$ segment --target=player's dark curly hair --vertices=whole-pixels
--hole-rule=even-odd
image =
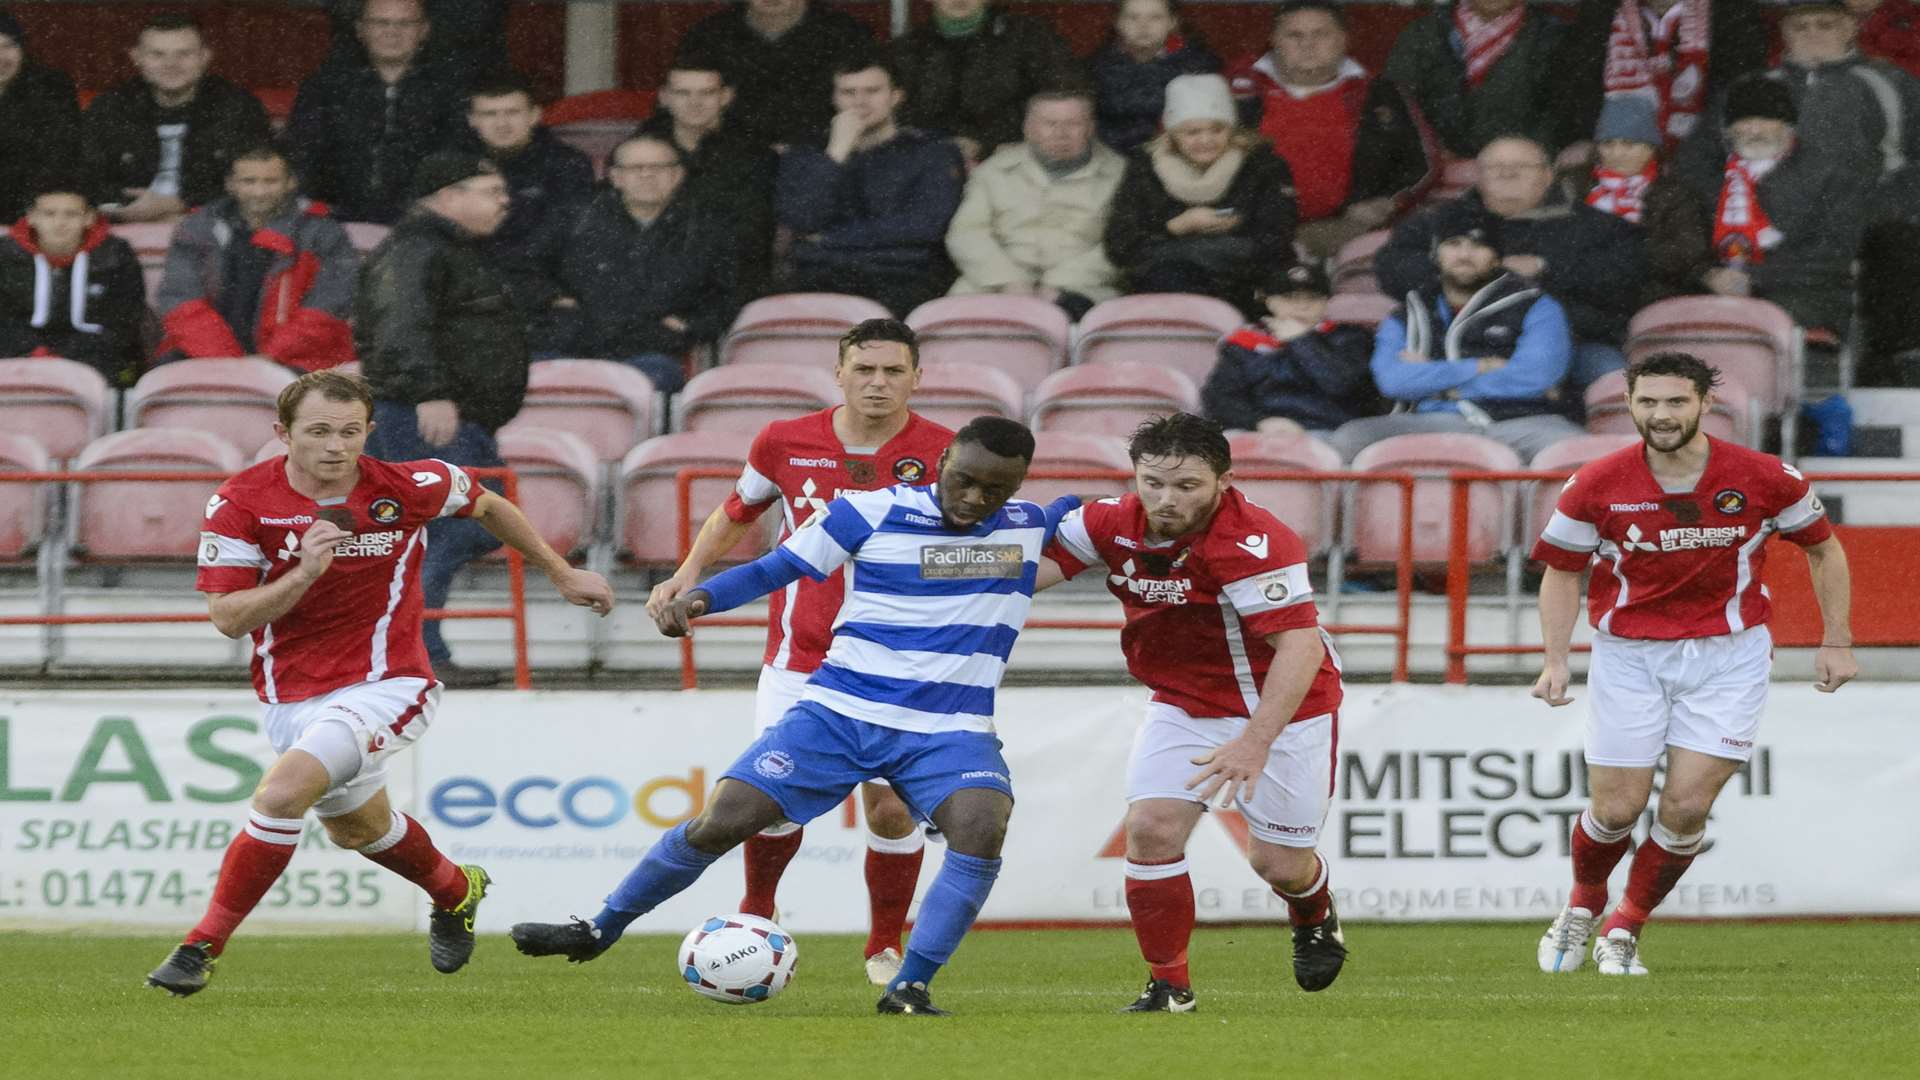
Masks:
[[[1690,380],[1703,399],[1713,387],[1721,385],[1719,370],[1692,354],[1674,351],[1651,353],[1633,363],[1625,370],[1629,394],[1640,376],[1677,376]]]
[[[849,329],[839,340],[838,356],[843,360],[848,356],[851,350],[872,342],[895,342],[906,345],[913,368],[919,368],[919,358],[917,336],[914,330],[903,321],[890,318],[876,318],[862,321]]]
[[[1150,420],[1140,425],[1131,436],[1128,449],[1130,459],[1136,464],[1147,458],[1179,459],[1192,457],[1205,461],[1218,477],[1232,468],[1230,447],[1220,424],[1204,417],[1184,412],[1177,412]]]
[[[1004,457],[1017,457],[1030,464],[1035,450],[1035,440],[1031,430],[1018,421],[991,415],[982,415],[974,418],[955,433],[952,442],[953,446],[969,443],[976,444],[997,455]]]

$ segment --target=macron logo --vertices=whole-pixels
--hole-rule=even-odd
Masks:
[[[1269,546],[1269,537],[1263,533],[1255,535],[1248,535],[1244,540],[1236,541],[1236,546],[1247,552],[1257,559],[1265,560],[1268,556]]]

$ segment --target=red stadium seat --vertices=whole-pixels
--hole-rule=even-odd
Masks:
[[[542,109],[542,121],[550,127],[584,121],[599,121],[616,120],[626,122],[629,130],[653,113],[658,93],[648,90],[609,89],[566,96]]]
[[[1738,383],[1747,393],[1753,408],[1761,417],[1787,411],[1786,406],[1797,399],[1796,382],[1802,335],[1786,311],[1766,301],[1744,297],[1686,296],[1656,302],[1636,312],[1629,325],[1626,352],[1629,362],[1654,352],[1674,350],[1690,353],[1719,369],[1724,384]],[[1748,431],[1757,430],[1757,422],[1746,425]]]
[[[1350,469],[1361,472],[1410,472],[1427,478],[1415,483],[1414,558],[1420,562],[1437,563],[1447,559],[1450,533],[1451,485],[1442,478],[1457,470],[1486,471],[1520,470],[1522,464],[1513,449],[1488,437],[1462,433],[1421,433],[1393,436],[1367,446],[1354,459]],[[1360,562],[1389,562],[1397,559],[1400,548],[1400,488],[1390,483],[1355,483],[1349,525],[1352,549]],[[1508,547],[1512,531],[1504,486],[1493,482],[1480,482],[1470,486],[1468,554],[1473,562],[1489,561]]]
[[[113,396],[104,378],[91,366],[76,361],[54,358],[0,359],[0,430],[21,433],[35,438],[55,461],[69,461],[79,454],[85,446],[112,426]]]
[[[1250,500],[1273,513],[1301,537],[1310,554],[1318,555],[1330,548],[1335,538],[1332,487],[1328,484],[1305,481],[1255,480],[1240,475],[1252,471],[1296,471],[1339,472],[1345,469],[1338,452],[1322,440],[1306,434],[1272,435],[1241,431],[1228,437],[1235,473],[1234,485]]]
[[[268,115],[271,124],[276,132],[284,129],[290,118],[297,93],[297,87],[289,86],[254,88],[250,91],[259,100]]]
[[[78,484],[72,495],[75,553],[86,559],[193,558],[209,500],[222,482],[245,466],[242,453],[223,437],[203,431],[179,428],[146,428],[112,433],[86,446],[73,466],[76,471],[205,471],[209,478],[203,483],[179,482],[107,481]]]
[[[250,451],[272,434],[277,414],[277,395],[296,378],[290,370],[267,360],[253,358],[191,359],[162,365],[145,373],[128,394],[128,426],[187,428],[219,435],[244,453]]]
[[[362,222],[344,222],[343,227],[353,248],[362,255],[369,253],[385,240],[391,231],[390,227],[382,224]]]
[[[1614,371],[1596,379],[1585,391],[1586,425],[1588,432],[1638,435],[1626,399],[1626,378],[1623,371]],[[1753,433],[1757,430],[1753,404],[1746,388],[1737,382],[1730,381],[1714,390],[1714,402],[1700,425],[1711,436],[1753,446]]]
[[[1549,446],[1536,455],[1527,467],[1533,470],[1573,470],[1593,460],[1641,442],[1638,432],[1623,433],[1610,431],[1568,438]],[[1564,485],[1561,481],[1534,481],[1532,494],[1525,503],[1526,513],[1520,522],[1520,546],[1529,551],[1551,516]]]
[[[1476,186],[1479,176],[1479,168],[1476,158],[1453,158],[1443,153],[1439,178],[1425,196],[1422,205],[1430,205],[1460,197]]]
[[[1055,304],[1035,297],[991,295],[968,295],[939,297],[916,308],[905,321],[917,332],[921,366],[961,362],[998,367],[1012,376],[1023,390],[1029,390],[1065,362],[1072,328],[1065,312]]]
[[[559,124],[550,124],[549,128],[556,139],[562,143],[586,154],[592,163],[597,177],[605,176],[608,159],[614,149],[631,135],[637,126],[637,119],[585,119]]]
[[[1203,383],[1217,360],[1218,341],[1246,322],[1242,314],[1229,303],[1207,296],[1164,293],[1124,296],[1095,305],[1079,323],[1079,338],[1074,350],[1075,363],[1143,362],[1185,373],[1197,384]]]
[[[111,234],[127,242],[142,259],[143,264],[150,258],[164,262],[177,221],[158,221],[154,222],[120,223],[110,227]]]
[[[1331,322],[1362,326],[1371,329],[1377,328],[1400,305],[1392,298],[1376,292],[1336,292],[1329,300],[1325,319]]]
[[[1056,372],[1044,380],[1033,396],[1032,427],[1042,430],[1126,436],[1148,418],[1176,411],[1198,412],[1199,396],[1193,380],[1179,371],[1143,362],[1083,364]]]
[[[944,361],[936,364],[922,364],[920,385],[910,402],[913,411],[930,420],[956,430],[978,415],[995,415],[1018,420],[1024,417],[1024,390],[1006,370],[982,364]]]
[[[17,561],[31,553],[44,537],[50,485],[39,483],[11,482],[0,484],[0,562]],[[45,447],[37,440],[27,435],[9,431],[0,431],[0,474],[12,472],[43,472],[52,470],[52,460]]]
[[[1331,278],[1335,293],[1375,293],[1379,291],[1373,268],[1374,256],[1391,236],[1391,229],[1382,229],[1366,233],[1344,244],[1334,256]]]
[[[774,362],[792,365],[814,365],[830,371],[838,360],[838,340],[851,327],[864,320],[889,317],[889,312],[878,302],[862,297],[833,293],[790,293],[764,297],[745,304],[719,348],[719,364]]]
[[[501,457],[516,473],[517,503],[546,542],[565,557],[580,553],[592,542],[599,504],[598,493],[603,469],[594,449],[574,432],[522,425],[517,421],[497,434]],[[506,560],[504,547],[487,556],[496,561]]]
[[[502,432],[524,427],[565,431],[583,440],[597,459],[608,463],[620,461],[631,449],[654,433],[657,395],[651,380],[639,370],[617,361],[586,359],[555,359],[534,362],[530,367],[528,391],[521,411]]]
[[[744,465],[754,432],[726,429],[661,435],[634,448],[620,465],[621,522],[618,534],[622,552],[638,564],[676,566],[681,556],[678,535],[679,508],[675,477],[682,468],[725,469],[727,476],[692,480],[688,538],[696,534],[707,516],[726,499]],[[754,532],[726,557],[726,561],[746,561],[767,550],[767,533]]]
[[[1124,440],[1112,436],[1074,432],[1035,431],[1036,449],[1029,471],[1116,472],[1131,474],[1132,468]],[[1019,498],[1045,504],[1065,493],[1102,497],[1123,495],[1133,487],[1128,480],[1079,478],[1055,479],[1031,478],[1017,492]]]
[[[842,403],[843,393],[826,367],[778,363],[727,364],[696,375],[676,398],[677,430],[692,432],[722,429],[755,432],[773,420],[792,418]]]

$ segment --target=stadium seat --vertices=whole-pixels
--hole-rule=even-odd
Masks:
[[[1479,176],[1478,160],[1471,158],[1454,158],[1443,153],[1439,177],[1424,198],[1421,205],[1428,206],[1460,197],[1476,186]]]
[[[207,472],[206,482],[101,481],[77,484],[68,502],[73,508],[75,554],[87,559],[193,558],[208,502],[221,483],[246,465],[241,451],[223,437],[205,431],[180,428],[145,428],[111,433],[86,446],[73,466],[76,471],[108,472],[129,470]]]
[[[675,401],[677,431],[739,430],[752,433],[774,420],[796,417],[841,403],[844,397],[827,367],[778,363],[729,364],[702,372],[689,381]]]
[[[1379,289],[1373,269],[1373,260],[1376,253],[1391,236],[1391,229],[1382,229],[1366,233],[1348,242],[1341,247],[1332,260],[1331,282],[1335,293],[1377,293]]]
[[[168,427],[192,429],[221,436],[243,453],[250,452],[273,433],[278,393],[296,378],[289,369],[257,357],[223,359],[192,359],[161,365],[145,373],[129,392],[127,414],[130,427]]]
[[[1419,562],[1438,563],[1447,560],[1450,533],[1451,487],[1443,478],[1453,471],[1510,471],[1522,468],[1517,454],[1506,445],[1485,436],[1461,433],[1419,433],[1389,437],[1366,447],[1352,460],[1352,471],[1376,473],[1410,472],[1424,478],[1414,484],[1414,557]],[[1348,526],[1351,547],[1360,563],[1395,562],[1400,549],[1401,495],[1398,485],[1383,483],[1354,483]],[[1508,547],[1512,531],[1506,487],[1493,481],[1472,484],[1469,492],[1468,555],[1473,562],[1489,561]]]
[[[375,223],[359,222],[344,222],[343,227],[354,250],[362,255],[369,253],[385,240],[391,231],[389,226]]]
[[[1322,440],[1307,434],[1270,435],[1253,432],[1241,432],[1228,436],[1235,474],[1234,484],[1248,499],[1271,512],[1300,536],[1312,556],[1330,549],[1335,539],[1334,485],[1322,482],[1249,479],[1245,474],[1262,471],[1296,471],[1339,472],[1345,469],[1338,452]]]
[[[1377,328],[1400,305],[1392,298],[1378,292],[1337,292],[1330,298],[1325,318],[1330,322],[1362,326],[1371,330]]]
[[[90,442],[113,425],[114,397],[104,378],[91,365],[59,358],[0,358],[0,430],[32,435],[55,461],[71,461]]]
[[[1640,442],[1639,434],[1632,430],[1625,434],[1615,431],[1571,437],[1551,445],[1537,454],[1527,467],[1532,470],[1570,472],[1586,463]],[[1519,545],[1529,551],[1553,512],[1564,485],[1561,481],[1532,481],[1532,493],[1525,503],[1526,512],[1520,523]]]
[[[1207,296],[1164,293],[1124,296],[1098,304],[1081,319],[1074,354],[1076,364],[1127,362],[1144,362],[1185,373],[1197,384],[1203,383],[1216,361],[1218,341],[1246,322],[1242,314],[1229,303]]]
[[[1131,475],[1132,467],[1124,440],[1112,436],[1074,432],[1035,431],[1036,446],[1029,472],[1058,471],[1079,473],[1118,472]],[[1102,497],[1123,495],[1132,488],[1131,480],[1082,478],[1035,478],[1027,479],[1017,494],[1020,498],[1044,504],[1066,493]]]
[[[528,390],[521,410],[502,432],[524,427],[568,432],[583,440],[598,461],[619,462],[629,450],[655,432],[656,391],[650,379],[639,370],[617,361],[586,359],[539,360],[530,366]]]
[[[1081,364],[1055,373],[1043,381],[1033,396],[1032,427],[1041,430],[1127,436],[1146,419],[1176,411],[1198,412],[1200,398],[1193,379],[1179,371],[1143,362]]]
[[[293,86],[249,88],[266,111],[271,125],[276,132],[283,130],[290,119],[298,88]]]
[[[830,371],[838,360],[838,340],[852,326],[867,319],[888,318],[890,313],[875,300],[838,293],[790,293],[763,297],[744,305],[719,348],[719,364],[776,362],[791,365],[813,365]]]
[[[497,433],[501,457],[515,471],[517,503],[545,541],[564,556],[576,555],[592,543],[597,516],[599,480],[604,471],[593,447],[574,432],[523,425],[517,421]],[[504,547],[487,556],[496,561],[506,561]]]
[[[1612,433],[1638,435],[1626,399],[1626,378],[1623,371],[1615,371],[1596,379],[1585,391],[1586,427],[1592,433]],[[1714,401],[1702,423],[1702,427],[1709,435],[1745,445],[1754,445],[1753,434],[1756,430],[1753,404],[1745,387],[1737,382],[1730,381],[1714,390]]]
[[[44,537],[49,490],[45,483],[0,482],[0,562],[15,562],[30,554]],[[0,430],[0,474],[23,472],[45,472],[52,470],[52,460],[45,447],[37,440],[25,434]]]
[[[629,129],[651,116],[657,100],[657,91],[647,90],[610,89],[571,95],[551,103],[542,110],[542,122],[551,127],[583,121],[625,121]]]
[[[1011,374],[1001,368],[977,363],[944,361],[937,364],[922,364],[920,383],[910,402],[913,411],[930,420],[956,430],[978,415],[995,415],[1018,420],[1024,418],[1024,390]]]
[[[906,319],[918,336],[921,366],[961,362],[998,367],[1012,376],[1023,390],[1030,390],[1065,362],[1072,328],[1065,312],[1055,304],[1035,297],[991,295],[944,296],[920,305]]]
[[[126,241],[141,258],[144,265],[151,258],[164,262],[177,221],[159,221],[155,222],[121,223],[112,225],[110,231],[112,235]]]
[[[1677,350],[1693,354],[1719,369],[1724,384],[1739,383],[1751,401],[1752,412],[1745,430],[1758,431],[1760,420],[1777,413],[1792,413],[1786,406],[1796,402],[1801,333],[1785,311],[1766,301],[1744,297],[1686,296],[1659,301],[1636,312],[1629,325],[1626,353],[1629,362],[1658,351]]]
[[[725,429],[663,435],[638,445],[623,461],[619,470],[621,487],[619,545],[624,555],[640,564],[670,567],[679,563],[677,473],[685,468],[723,470],[726,475],[692,480],[688,538],[696,534],[702,522],[732,491],[754,436],[750,431]],[[747,561],[766,550],[767,533],[751,533],[724,561]]]

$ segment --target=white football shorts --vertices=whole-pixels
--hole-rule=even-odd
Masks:
[[[755,737],[778,722],[797,701],[811,674],[763,665],[757,686],[755,701],[754,732]]]
[[[1331,713],[1290,723],[1273,743],[1265,768],[1254,785],[1251,798],[1240,798],[1238,807],[1254,837],[1267,843],[1296,848],[1315,848],[1330,805],[1333,762],[1337,738],[1337,715]],[[1150,701],[1145,719],[1137,731],[1127,776],[1128,803],[1151,799],[1200,800],[1185,784],[1201,769],[1192,759],[1237,737],[1247,725],[1244,718],[1194,718],[1175,706]]]
[[[313,808],[319,817],[340,817],[360,808],[386,785],[386,760],[417,741],[430,726],[441,695],[441,684],[417,677],[398,677],[373,682],[359,683],[298,702],[265,706],[264,723],[268,738],[277,753],[285,753],[313,726],[327,722],[344,724],[353,732],[360,756],[359,770],[349,777],[337,780]]]
[[[1654,765],[1668,745],[1742,762],[1750,758],[1766,701],[1772,663],[1772,640],[1766,625],[1759,625],[1726,635],[1676,640],[1631,639],[1602,634],[1594,635],[1587,682],[1589,699],[1585,754],[1588,764],[1617,767],[1645,767]]]

